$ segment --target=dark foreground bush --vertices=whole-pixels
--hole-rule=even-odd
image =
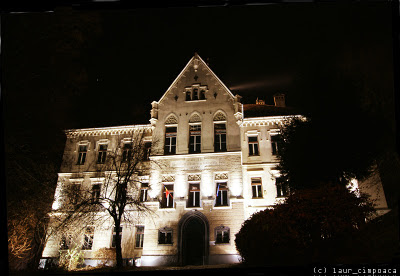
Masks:
[[[354,250],[358,252],[368,245],[356,237],[366,224],[366,218],[370,218],[374,212],[372,203],[364,196],[358,197],[355,193],[349,192],[346,188],[337,186],[325,186],[321,188],[299,191],[290,196],[284,204],[278,204],[272,209],[268,209],[254,214],[244,222],[241,229],[236,235],[235,244],[245,263],[259,265],[270,264],[281,265],[314,263],[318,262],[329,263],[336,263],[344,253]]]

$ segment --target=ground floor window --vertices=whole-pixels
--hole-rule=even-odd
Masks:
[[[161,244],[172,244],[172,229],[170,228],[165,227],[160,229],[159,230],[158,243]]]
[[[88,227],[87,227],[84,235],[84,239],[82,247],[83,250],[91,250],[93,245],[94,231],[94,227],[90,226]]]
[[[135,243],[135,247],[138,248],[143,248],[144,232],[144,226],[136,226],[136,230]]]
[[[215,240],[216,244],[230,243],[230,231],[229,227],[224,226],[220,226],[215,228]]]

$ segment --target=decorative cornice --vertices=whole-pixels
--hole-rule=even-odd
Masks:
[[[260,117],[244,118],[242,122],[241,127],[258,126],[281,125],[287,120],[291,119],[292,118],[304,118],[303,116],[299,115],[293,115],[289,116],[280,116]]]
[[[146,125],[137,125],[119,126],[113,127],[95,128],[77,129],[73,129],[65,130],[65,133],[68,139],[69,138],[81,137],[90,136],[110,135],[133,134],[139,131],[152,131],[153,128],[150,123]]]

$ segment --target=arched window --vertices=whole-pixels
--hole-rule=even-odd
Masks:
[[[226,140],[226,116],[220,111],[219,111],[214,115],[213,119],[214,123],[214,151],[217,152],[223,152],[227,151]]]

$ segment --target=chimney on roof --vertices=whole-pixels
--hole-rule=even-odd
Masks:
[[[275,94],[274,97],[274,102],[276,107],[286,107],[285,100],[285,95],[283,94]]]
[[[265,105],[265,101],[263,100],[258,99],[258,98],[257,96],[256,103],[258,105]]]

